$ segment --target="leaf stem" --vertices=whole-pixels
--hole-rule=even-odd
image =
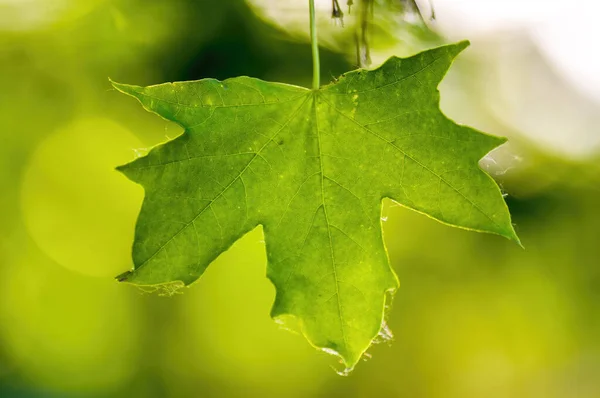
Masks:
[[[318,43],[315,10],[315,0],[309,0],[310,18],[311,47],[312,47],[313,73],[313,90],[318,90],[320,87],[320,64]]]

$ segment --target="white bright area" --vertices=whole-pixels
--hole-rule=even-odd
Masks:
[[[598,21],[600,14],[600,1],[592,0],[567,1],[563,0],[435,0],[438,21],[442,29],[454,35],[461,34],[466,36],[487,34],[517,29],[526,31],[532,40],[557,68],[559,73],[587,95],[600,102],[600,52],[597,47],[600,36],[600,25]]]
[[[496,53],[484,64],[495,72],[490,74],[496,80],[488,83],[495,98],[489,98],[491,111],[500,119],[549,152],[572,158],[585,158],[597,154],[600,148],[600,48],[597,43],[600,38],[600,1],[593,0],[566,1],[562,0],[434,0],[438,24],[441,31],[452,39],[471,38],[474,45],[483,55],[487,52],[485,46],[493,47],[489,53]]]

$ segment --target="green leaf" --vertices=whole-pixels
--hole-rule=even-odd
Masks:
[[[144,108],[184,127],[185,133],[171,141],[153,148],[147,155],[119,168],[127,177],[145,187],[145,198],[137,224],[133,249],[134,270],[119,276],[120,280],[139,285],[156,285],[180,281],[187,285],[198,279],[211,262],[249,231],[262,224],[268,260],[267,274],[277,290],[271,316],[295,319],[312,345],[339,355],[349,369],[354,366],[382,328],[386,293],[398,288],[398,280],[391,269],[382,238],[381,203],[385,197],[448,224],[477,231],[496,233],[518,242],[500,191],[494,181],[477,166],[480,158],[505,141],[453,123],[440,112],[438,85],[456,56],[469,45],[467,41],[427,51],[407,59],[393,58],[374,71],[359,70],[347,73],[335,83],[317,90],[241,77],[220,81],[211,79],[146,87],[114,84],[117,89],[138,99]]]

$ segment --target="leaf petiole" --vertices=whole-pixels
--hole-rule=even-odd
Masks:
[[[318,90],[320,87],[320,64],[318,43],[315,10],[315,4],[314,0],[309,0],[310,25],[311,39],[312,54],[313,64],[313,90]]]

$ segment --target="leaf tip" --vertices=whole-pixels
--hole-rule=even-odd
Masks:
[[[118,282],[127,282],[129,278],[129,277],[132,273],[132,271],[127,271],[123,273],[116,276],[115,279]]]
[[[115,167],[115,170],[120,173],[129,178],[129,176],[127,172],[127,168],[128,164],[123,164],[125,165],[122,165]]]
[[[457,46],[458,47],[462,49],[460,50],[463,50],[470,46],[471,44],[470,40],[466,39],[461,41],[456,44]]]
[[[500,234],[502,235],[502,236],[515,243],[521,248],[524,249],[524,247],[519,237],[516,232],[512,223],[511,223],[509,228],[508,228],[506,232]]]
[[[457,56],[467,48],[468,48],[471,44],[469,40],[462,40],[462,41],[449,45],[448,47],[452,55],[452,58],[455,58]]]
[[[508,239],[516,243],[521,249],[525,249],[525,248],[517,234],[514,229],[514,228],[511,229],[512,233],[511,235]]]
[[[119,83],[115,81],[110,78],[108,78],[109,81],[114,88],[118,91],[124,94],[126,94],[132,96],[136,96],[140,93],[141,87],[138,86]]]
[[[121,173],[125,174],[127,166],[129,165],[127,164],[123,164],[125,165],[122,165],[115,167],[115,170]]]
[[[112,79],[113,78],[108,77],[109,84],[110,83],[113,87],[119,91],[121,91],[123,84],[119,83]]]
[[[138,182],[136,178],[135,177],[135,173],[132,173],[132,168],[131,170],[130,166],[135,160],[131,162],[123,165],[121,165],[116,167],[115,170],[122,174],[130,180],[137,183]]]

